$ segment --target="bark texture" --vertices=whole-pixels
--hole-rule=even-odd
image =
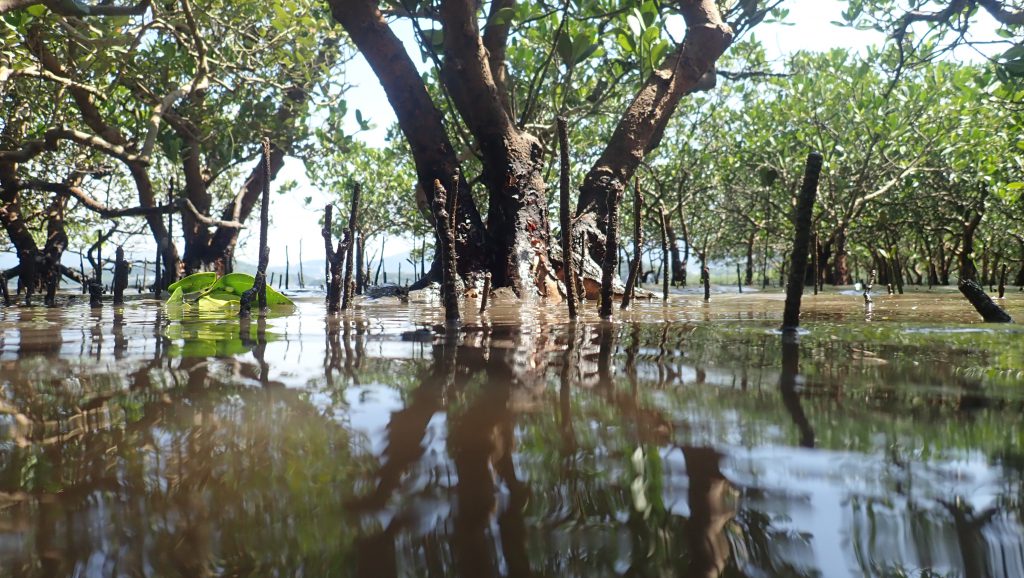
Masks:
[[[441,75],[458,112],[477,141],[483,158],[484,178],[490,197],[487,231],[493,284],[497,287],[511,286],[522,298],[534,294],[542,285],[544,272],[551,270],[546,260],[550,237],[546,206],[546,185],[543,178],[544,152],[540,142],[534,137],[516,127],[492,73],[490,56],[479,31],[475,3],[467,0],[451,0],[441,4],[440,16],[444,24],[444,60]]]
[[[996,323],[1010,323],[1013,321],[1011,317],[991,299],[982,287],[974,279],[961,279],[958,284],[958,288],[976,310],[983,318],[985,322]]]
[[[605,250],[602,268],[602,277],[600,303],[600,316],[604,319],[610,319],[612,315],[613,277],[617,265],[618,247],[618,236],[619,206],[622,196],[622,188],[617,188],[610,192],[611,198],[607,201],[610,208],[608,219]]]
[[[800,308],[811,242],[811,233],[814,203],[823,162],[821,153],[813,152],[807,158],[803,182],[796,205],[794,222],[795,233],[789,271],[783,322],[783,331],[795,331],[799,325]]]
[[[458,324],[460,319],[457,284],[456,280],[457,272],[457,259],[454,234],[450,215],[453,211],[446,192],[440,182],[435,179],[433,208],[437,227],[438,244],[443,247],[443,272],[442,295],[444,302],[446,322],[450,324]]]
[[[560,157],[560,218],[563,280],[566,288],[567,304],[570,320],[576,320],[578,316],[576,299],[577,295],[576,270],[574,263],[573,250],[573,229],[570,208],[570,175],[567,124],[567,120],[560,116],[557,120],[557,127]]]

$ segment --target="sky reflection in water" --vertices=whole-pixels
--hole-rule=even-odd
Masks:
[[[311,576],[901,576],[925,569],[952,576],[1024,576],[1024,541],[1021,520],[1024,334],[1019,327],[964,325],[975,318],[954,293],[877,297],[869,322],[857,295],[806,296],[805,336],[786,344],[776,332],[782,296],[717,296],[709,306],[689,297],[670,306],[643,303],[611,325],[589,317],[573,326],[562,323],[564,309],[497,306],[456,333],[441,331],[442,314],[434,305],[369,302],[345,319],[326,319],[319,297],[301,298],[296,315],[266,320],[169,319],[154,301],[136,301],[122,309],[0,309],[0,576],[306,575]],[[1007,308],[1020,319],[1024,300],[1014,293]]]

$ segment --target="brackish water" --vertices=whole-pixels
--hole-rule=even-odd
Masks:
[[[495,306],[482,317],[468,313],[463,330],[445,332],[438,304],[365,301],[345,317],[327,318],[320,295],[299,296],[295,314],[251,322],[189,316],[172,320],[155,300],[134,301],[122,308],[0,308],[0,576],[553,576],[965,576],[1024,577],[1024,325],[984,326],[957,292],[941,291],[877,297],[869,315],[857,293],[804,296],[804,334],[787,345],[775,331],[781,318],[781,294],[716,295],[708,306],[690,294],[667,305],[641,303],[611,323],[600,323],[587,303],[588,318],[569,326],[563,307]],[[1012,291],[1005,307],[1024,322],[1024,297]]]

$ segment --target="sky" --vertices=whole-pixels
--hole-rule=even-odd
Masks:
[[[763,24],[753,29],[753,35],[765,45],[769,59],[780,59],[798,50],[823,51],[836,47],[845,47],[862,52],[871,44],[881,44],[884,40],[882,33],[835,26],[830,22],[842,20],[841,13],[846,3],[838,0],[789,0],[785,6],[790,9],[788,25]],[[321,259],[322,240],[318,220],[328,196],[311,186],[300,161],[289,157],[275,184],[294,179],[299,187],[286,197],[272,194],[271,214],[273,219],[268,241],[271,251],[271,263],[284,263],[285,246],[289,248],[293,262],[297,258],[298,246],[301,239],[306,260]],[[396,121],[384,92],[364,59],[358,56],[347,69],[346,80],[354,87],[345,95],[349,109],[346,129],[356,130],[355,112],[357,108],[374,126],[373,130],[360,132],[357,137],[372,145],[382,145],[387,127]],[[251,228],[244,232],[236,255],[240,260],[256,262],[258,250],[258,230]],[[408,239],[389,239],[385,252],[386,256],[404,254],[411,248]],[[956,54],[957,58],[976,59],[977,55],[967,51]],[[984,28],[994,29],[994,23],[983,20],[978,23]],[[411,32],[397,29],[399,36],[411,40]],[[421,64],[418,49],[411,52],[414,62]],[[304,197],[311,197],[312,201],[308,207],[303,202]],[[681,38],[682,30],[673,31],[674,37]]]

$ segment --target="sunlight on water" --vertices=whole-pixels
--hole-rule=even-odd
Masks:
[[[299,295],[295,314],[251,321],[166,313],[159,302],[139,299],[121,308],[0,308],[0,575],[176,576],[225,575],[388,576],[919,576],[1023,576],[1024,572],[1024,452],[1024,334],[1019,325],[983,325],[956,292],[940,291],[878,297],[868,313],[858,292],[804,296],[804,333],[796,344],[777,336],[783,302],[781,294],[715,294],[710,304],[691,294],[677,294],[671,303],[641,302],[611,323],[599,322],[592,302],[578,324],[567,324],[562,306],[495,304],[481,316],[468,300],[462,328],[447,331],[439,304],[367,299],[345,317],[327,317],[320,295]],[[1012,292],[1005,305],[1013,317],[1024,320],[1024,297]]]

